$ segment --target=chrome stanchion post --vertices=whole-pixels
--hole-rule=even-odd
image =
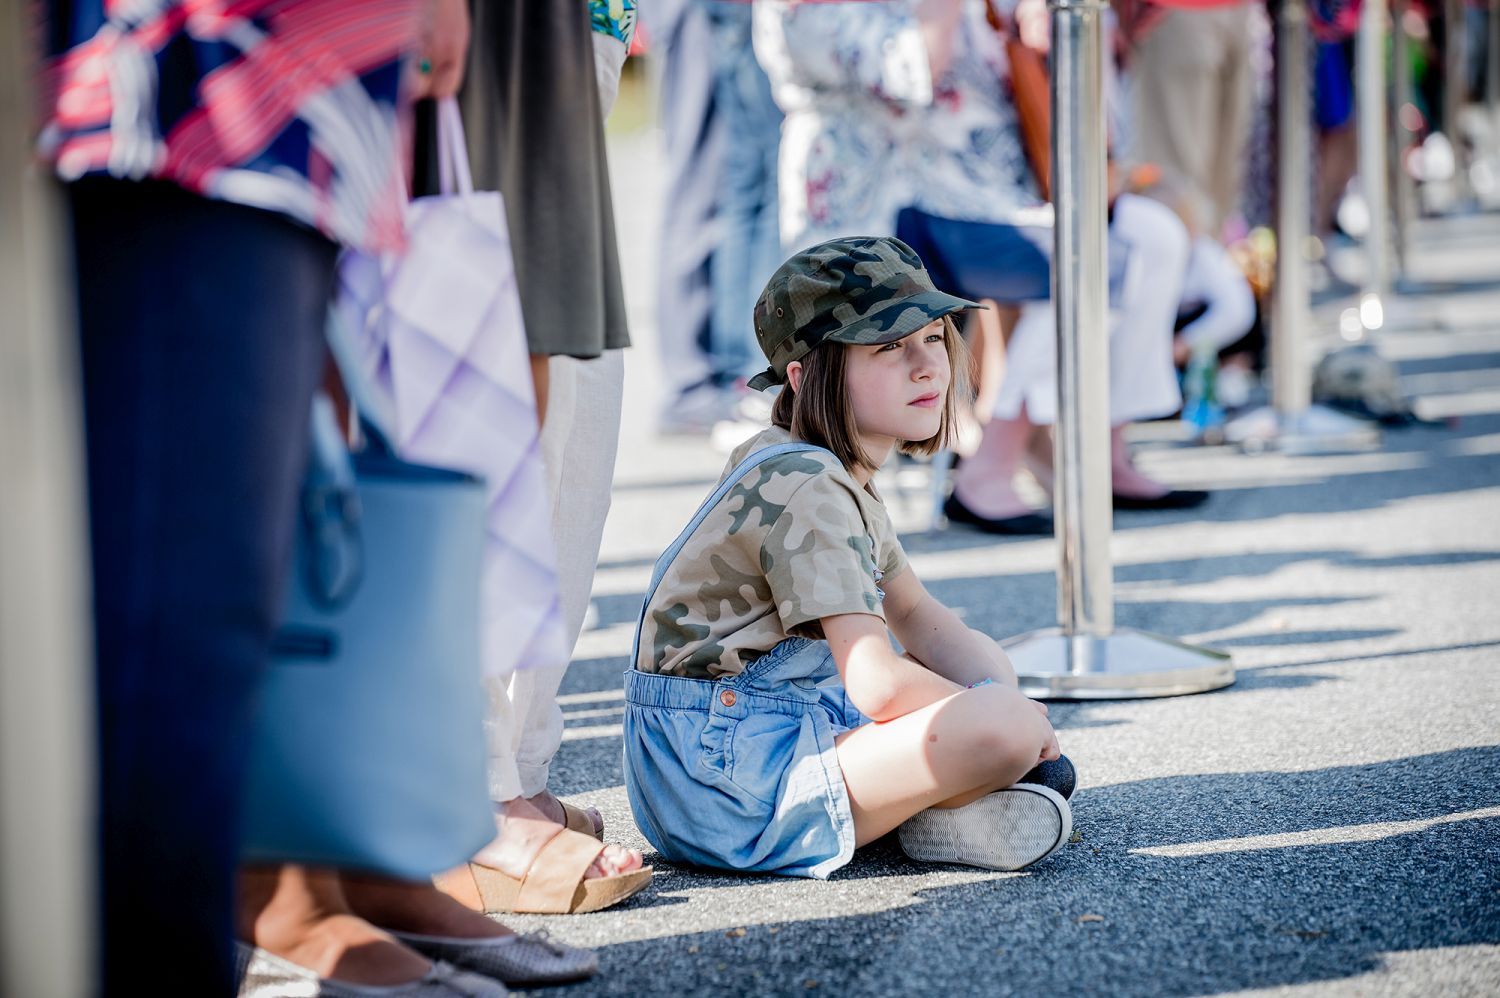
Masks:
[[[1412,123],[1416,111],[1410,56],[1410,45],[1404,22],[1409,8],[1409,0],[1394,0],[1391,29],[1393,78],[1389,106],[1389,119],[1393,124],[1388,147],[1387,174],[1393,184],[1394,242],[1397,277],[1403,281],[1409,277],[1408,258],[1415,216],[1415,185],[1406,161],[1416,133]]]
[[[1309,167],[1311,140],[1308,19],[1305,0],[1283,0],[1277,13],[1275,54],[1277,115],[1276,204],[1277,255],[1271,314],[1272,405],[1236,418],[1225,427],[1226,440],[1254,451],[1273,449],[1297,455],[1369,449],[1379,444],[1379,432],[1365,422],[1311,403],[1311,365],[1305,343],[1309,327],[1308,251],[1311,208]]]
[[[1489,108],[1493,117],[1500,123],[1500,0],[1492,0],[1489,6],[1486,91]]]
[[[1361,10],[1356,40],[1356,101],[1359,178],[1370,218],[1364,244],[1366,267],[1358,314],[1363,332],[1379,329],[1384,323],[1384,311],[1389,289],[1390,257],[1390,231],[1386,144],[1387,140],[1385,50],[1388,11],[1386,0],[1365,0]]]
[[[1272,338],[1273,402],[1280,432],[1293,432],[1311,403],[1311,370],[1302,348],[1308,324],[1307,249],[1311,203],[1306,164],[1311,163],[1311,135],[1308,68],[1308,19],[1304,0],[1283,0],[1278,18],[1276,56],[1278,117],[1277,128],[1277,259],[1272,304]]]
[[[1099,17],[1105,5],[1064,0],[1053,7],[1053,190],[1057,207],[1053,291],[1057,320],[1057,418],[1054,430],[1054,465],[1062,472],[1054,492],[1055,523],[1060,550],[1058,581],[1059,623],[1067,633],[1106,636],[1113,630],[1112,571],[1108,549],[1112,527],[1109,483],[1108,365],[1100,362],[1108,352],[1107,224],[1108,206],[1105,127],[1102,100],[1102,33]]]
[[[1465,63],[1468,46],[1475,43],[1467,35],[1463,0],[1445,0],[1444,7],[1445,29],[1445,48],[1443,102],[1444,133],[1452,148],[1454,166],[1453,197],[1458,204],[1465,204],[1471,196],[1469,177],[1470,160],[1461,132],[1459,121],[1465,101],[1467,82],[1465,78]]]
[[[1053,291],[1057,317],[1058,411],[1054,430],[1056,479],[1054,494],[1056,531],[1059,545],[1058,626],[1003,641],[1028,695],[1068,699],[1162,696],[1199,692],[1229,685],[1235,676],[1227,655],[1158,636],[1114,626],[1110,545],[1112,506],[1109,459],[1107,225],[1108,201],[1102,75],[1102,19],[1106,0],[1050,0],[1052,41],[1052,188],[1056,210]]]

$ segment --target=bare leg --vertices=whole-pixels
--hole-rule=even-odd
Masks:
[[[352,912],[372,923],[388,930],[424,935],[471,939],[498,938],[513,934],[509,928],[471,909],[439,890],[431,882],[417,883],[370,875],[345,873],[342,878],[343,889]]]
[[[1133,498],[1157,498],[1171,491],[1169,487],[1147,476],[1138,470],[1131,461],[1128,447],[1124,439],[1123,425],[1111,429],[1111,462],[1113,491],[1117,495]]]
[[[1015,491],[1013,479],[1020,467],[1032,426],[1024,412],[1016,419],[992,419],[984,427],[980,443],[974,454],[965,459],[954,474],[955,495],[964,506],[982,516],[997,519],[1035,512]]]
[[[982,425],[990,420],[1004,375],[1006,331],[1013,328],[1019,314],[1015,306],[1002,306],[986,298],[981,303],[990,307],[970,313],[969,323],[972,359],[971,381],[976,387],[974,409],[978,422]]]
[[[537,416],[537,422],[539,429],[545,422],[550,382],[550,375],[549,366],[550,356],[541,354],[530,354],[530,366],[535,396]]]
[[[857,846],[869,843],[928,806],[957,806],[1011,785],[1037,763],[1044,749],[1053,741],[1050,726],[1033,703],[1011,688],[995,685],[968,690],[889,722],[866,724],[837,738],[837,751],[853,813]]]
[[[1135,498],[1156,498],[1170,491],[1169,487],[1147,476],[1134,466],[1131,460],[1128,447],[1124,439],[1124,426],[1111,428],[1111,461],[1112,487],[1115,494]],[[1053,488],[1054,476],[1050,436],[1042,427],[1029,439],[1026,454],[1027,467],[1042,488],[1050,494]]]
[[[342,891],[338,871],[290,865],[245,867],[240,874],[239,937],[323,977],[361,985],[400,985],[417,981],[431,969],[430,962],[352,912]]]

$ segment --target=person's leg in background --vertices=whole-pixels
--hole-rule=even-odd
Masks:
[[[1160,499],[1172,490],[1145,475],[1133,465],[1122,434],[1127,423],[1170,415],[1180,407],[1181,400],[1172,353],[1173,329],[1187,267],[1190,245],[1187,230],[1175,212],[1156,201],[1139,195],[1123,194],[1116,199],[1111,226],[1111,240],[1126,253],[1123,279],[1110,338],[1110,421],[1112,428],[1112,478],[1114,495],[1131,499]]]
[[[773,98],[768,77],[755,58],[751,42],[751,12],[748,4],[718,0],[709,6],[715,25],[716,54],[715,97],[726,131],[733,143],[732,152],[724,157],[720,204],[721,238],[711,263],[713,299],[711,350],[715,382],[727,390],[757,373],[764,364],[752,327],[753,303],[781,261],[777,167],[782,114]]]
[[[1144,475],[1134,466],[1124,442],[1123,427],[1130,421],[1170,414],[1181,404],[1171,354],[1173,323],[1188,259],[1187,229],[1170,209],[1140,196],[1122,195],[1116,202],[1110,229],[1111,259],[1123,259],[1123,279],[1113,293],[1110,347],[1111,466],[1114,492],[1128,500],[1158,500],[1172,491]],[[966,459],[954,475],[955,493],[962,508],[996,522],[1023,515],[1027,509],[1011,481],[1026,459],[1032,425],[1050,426],[1056,419],[1055,316],[1050,302],[1033,302],[1022,307],[1021,318],[1009,340],[1002,383],[977,453]],[[959,294],[987,298],[992,281],[979,263],[967,263],[955,278]],[[1051,489],[1050,450],[1033,448],[1031,467],[1043,489]],[[979,246],[984,230],[972,227],[965,238]],[[976,252],[974,260],[993,259],[995,252]],[[1019,524],[1044,529],[1023,519]]]
[[[715,97],[712,25],[702,0],[656,0],[642,5],[641,18],[660,57],[661,120],[665,142],[665,208],[660,231],[657,330],[665,402],[658,427],[665,433],[707,433],[724,412],[710,357],[713,300],[711,263],[721,240],[718,202],[728,136]]]
[[[565,642],[570,650],[575,645],[587,611],[606,518],[611,500],[611,486],[618,445],[623,396],[623,355],[613,349],[594,359],[553,358],[554,396],[543,431],[542,446],[553,504],[552,514]],[[514,674],[509,688],[517,723],[516,760],[522,797],[551,796],[547,789],[551,761],[560,747],[564,724],[557,693],[566,668],[529,670]]]
[[[1155,163],[1173,180],[1186,185],[1196,196],[1207,197],[1217,184],[1213,172],[1217,154],[1214,144],[1222,107],[1219,94],[1223,58],[1214,23],[1197,10],[1170,9],[1138,41],[1131,59],[1135,105],[1136,144],[1133,152],[1135,161]],[[1223,219],[1204,219],[1206,229],[1216,235]]]
[[[322,371],[324,325],[336,251],[332,243],[269,213],[197,198],[169,185],[88,179],[70,187],[83,363],[97,647],[104,994],[124,994],[162,983],[168,971],[178,993],[230,993],[233,885],[238,856],[239,798],[256,694],[276,620],[305,456],[310,401]]]
[[[1214,157],[1211,173],[1212,183],[1207,192],[1213,200],[1216,224],[1206,232],[1212,237],[1221,240],[1225,223],[1239,207],[1245,169],[1245,153],[1252,120],[1252,84],[1250,10],[1249,5],[1236,3],[1210,12],[1216,24],[1222,58],[1218,90],[1220,106],[1213,131],[1206,137]]]

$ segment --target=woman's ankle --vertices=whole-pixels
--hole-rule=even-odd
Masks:
[[[241,939],[322,977],[367,985],[401,985],[421,979],[431,968],[431,963],[350,911],[337,872],[284,864],[280,867],[258,867],[242,870],[238,933]]]
[[[349,875],[344,877],[344,888],[351,910],[360,917],[385,930],[412,934],[476,939],[501,937],[513,934],[510,929],[465,906],[430,883],[418,883],[371,875]]]

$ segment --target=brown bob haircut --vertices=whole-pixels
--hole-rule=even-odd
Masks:
[[[784,385],[774,401],[771,423],[789,432],[793,437],[831,450],[848,470],[862,466],[872,471],[878,467],[863,450],[856,434],[851,400],[846,385],[847,344],[825,341],[802,358],[801,390],[794,392],[789,382]],[[898,451],[910,455],[930,456],[955,442],[959,408],[972,403],[969,352],[951,316],[941,317],[951,378],[937,434],[925,440],[898,442]]]

